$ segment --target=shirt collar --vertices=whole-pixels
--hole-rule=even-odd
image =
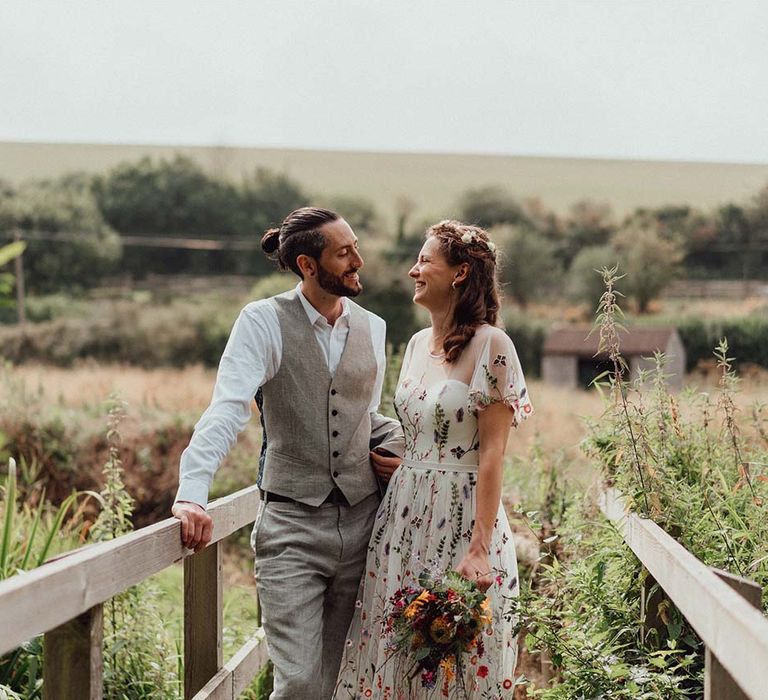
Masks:
[[[325,325],[329,325],[326,318],[308,301],[301,289],[301,282],[299,282],[296,288],[297,294],[307,315],[311,325],[315,325],[320,322]],[[349,315],[349,305],[345,297],[341,297],[342,309],[343,309],[339,319],[345,319],[345,323]]]

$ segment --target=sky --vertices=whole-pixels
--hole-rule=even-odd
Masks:
[[[525,155],[768,163],[768,3],[762,0],[268,0],[202,2],[198,0],[4,0],[0,6],[0,141],[186,144],[391,151],[494,153]]]

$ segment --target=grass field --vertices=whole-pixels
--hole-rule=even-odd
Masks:
[[[103,422],[103,403],[113,391],[128,403],[128,415],[121,428],[125,434],[150,427],[153,419],[173,414],[194,422],[208,405],[215,380],[215,371],[197,366],[180,369],[168,368],[149,370],[128,366],[88,364],[68,369],[37,365],[16,366],[10,371],[17,384],[42,397],[45,403],[75,410],[91,420]],[[599,417],[604,407],[597,392],[566,389],[539,381],[529,381],[529,389],[537,414],[511,433],[508,446],[509,456],[525,457],[535,442],[547,455],[557,450],[564,450],[570,477],[583,482],[591,477],[591,470],[579,447],[585,435],[584,417]],[[744,408],[756,400],[768,402],[768,372],[758,372],[743,383],[739,401]],[[701,391],[714,391],[716,378],[701,375],[689,375],[687,385]],[[255,441],[259,423],[253,419],[247,430]],[[0,404],[9,397],[2,396],[2,390],[9,390],[12,384],[0,383]]]
[[[371,198],[386,221],[393,221],[397,197],[406,195],[417,204],[415,220],[453,216],[457,196],[468,188],[498,184],[521,198],[538,197],[546,205],[562,213],[578,199],[588,198],[608,202],[619,215],[641,205],[688,204],[706,209],[725,202],[743,202],[768,183],[768,165],[746,164],[581,159],[457,154],[383,153],[223,147],[190,147],[99,144],[45,144],[0,142],[0,178],[16,182],[31,178],[48,177],[74,171],[102,172],[122,161],[135,160],[145,155],[169,158],[178,152],[193,157],[212,173],[237,179],[261,166],[287,174],[303,184],[314,196],[343,194]]]

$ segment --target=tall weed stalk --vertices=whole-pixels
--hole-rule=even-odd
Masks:
[[[621,355],[621,314],[614,285],[620,279],[615,268],[602,270],[606,287],[597,315],[600,352],[609,358],[613,368],[598,379],[596,387],[605,397],[605,410],[599,419],[588,421],[588,435],[582,446],[600,470],[601,480],[616,485],[640,514],[654,519],[704,563],[748,576],[765,588],[768,583],[768,520],[764,516],[768,491],[768,443],[762,404],[741,410],[740,385],[724,338],[713,351],[721,377],[714,395],[691,387],[676,393],[669,389],[666,357],[656,353],[649,369],[630,376],[628,365]],[[555,671],[555,679],[544,687],[528,686],[528,696],[553,700],[600,698],[665,700],[703,697],[703,646],[677,610],[666,602],[659,610],[665,629],[660,637],[642,635],[640,625],[640,593],[646,574],[615,528],[603,518],[589,494],[574,495],[559,527],[560,547],[558,556],[535,571],[535,578],[525,584],[518,606],[519,625],[526,628],[526,644],[533,650],[547,650]]]
[[[145,581],[110,599],[104,607],[105,643],[104,666],[104,697],[110,700],[163,700],[180,697],[181,691],[177,645],[166,631],[157,606],[158,591],[150,581]],[[125,415],[125,404],[114,396],[110,400],[106,435],[109,447],[108,456],[103,468],[104,485],[101,491],[102,510],[92,530],[92,538],[95,542],[112,540],[132,530],[131,520],[133,501],[124,488],[122,463],[120,457],[120,423]]]

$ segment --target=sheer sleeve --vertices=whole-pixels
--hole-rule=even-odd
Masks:
[[[533,411],[521,366],[514,345],[508,336],[501,329],[493,328],[484,343],[477,359],[469,391],[469,410],[474,412],[482,410],[493,403],[503,403],[511,410],[512,426],[516,426],[531,415]]]
[[[417,342],[417,339],[421,331],[413,335],[409,340],[403,354],[398,381],[398,385],[402,383],[405,377],[408,376],[409,370],[413,356],[414,348]]]

